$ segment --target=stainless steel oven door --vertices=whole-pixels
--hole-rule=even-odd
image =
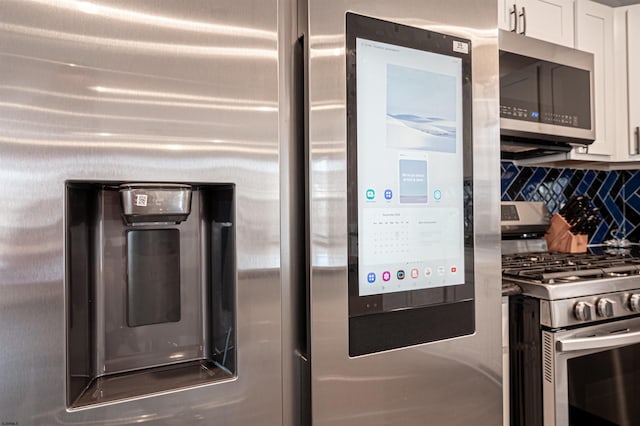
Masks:
[[[640,405],[636,403],[640,398],[640,316],[635,318],[571,330],[554,332],[543,331],[542,338],[543,392],[544,426],[603,425],[637,425],[640,417]]]

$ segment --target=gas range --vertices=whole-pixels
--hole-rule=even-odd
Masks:
[[[593,424],[633,424],[640,415],[639,405],[623,403],[640,398],[640,387],[632,385],[640,375],[637,361],[640,357],[640,258],[618,250],[614,254],[570,253],[554,253],[547,251],[545,240],[540,238],[549,226],[549,218],[543,203],[502,203],[502,270],[503,294],[509,295],[508,310],[510,398],[511,424],[566,426]]]
[[[550,327],[563,327],[640,314],[640,258],[622,255],[600,255],[584,253],[572,254],[540,252],[505,254],[502,259],[502,282],[518,285],[523,295],[540,299],[541,310],[540,317],[541,324]]]
[[[524,296],[538,299],[540,304],[540,325],[554,328],[581,325],[640,314],[640,258],[622,254],[562,253],[547,252],[544,240],[540,238],[549,226],[549,215],[543,203],[511,202],[502,204],[502,224],[503,242],[502,277],[503,285],[516,285]],[[528,252],[532,246],[537,248]]]

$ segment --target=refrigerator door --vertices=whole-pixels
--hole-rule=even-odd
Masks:
[[[309,171],[310,299],[309,319],[311,376],[311,413],[313,425],[415,425],[424,424],[494,426],[502,423],[501,311],[499,231],[499,186],[498,57],[496,4],[490,1],[468,2],[404,1],[361,1],[308,0],[302,13],[306,20]],[[394,131],[402,131],[399,120],[415,119],[391,110],[399,92],[389,92],[389,74],[401,71],[409,82],[413,70],[386,70],[387,77],[368,81],[359,74],[356,90],[348,81],[353,65],[348,26],[352,13],[454,37],[453,49],[471,55],[471,112],[472,153],[465,147],[463,154],[466,164],[464,180],[473,182],[472,199],[466,199],[464,204],[473,203],[471,223],[463,225],[474,232],[464,244],[473,251],[464,259],[474,259],[467,271],[474,271],[462,282],[453,281],[441,300],[433,300],[433,294],[403,292],[396,298],[387,285],[405,283],[415,277],[440,273],[424,265],[384,270],[357,270],[366,255],[375,260],[362,244],[373,244],[371,227],[366,229],[353,216],[371,214],[357,207],[368,203],[395,204],[403,209],[437,202],[448,193],[421,185],[422,176],[430,174],[435,151],[447,149],[430,146],[427,158],[407,139],[386,141],[387,149],[395,155],[389,162],[389,169],[398,171],[398,186],[361,187],[362,169],[371,167],[371,152],[358,152],[357,162],[353,162],[353,128],[348,125],[356,112],[359,120],[363,114],[362,103],[355,110],[348,104],[356,92],[377,87],[387,107],[386,120],[394,123]],[[375,30],[355,39],[357,59],[375,63],[375,56],[361,55],[360,47],[398,52],[397,46],[412,48],[413,41],[382,44]],[[384,243],[414,241],[411,229],[394,229]],[[430,313],[453,306],[462,308],[448,310],[453,314],[421,315],[419,306],[434,306]],[[360,328],[352,322],[368,316],[380,319]],[[357,127],[359,150],[366,127]],[[443,274],[456,272],[458,265],[448,265]],[[367,335],[364,345],[356,335],[364,329]],[[371,224],[387,221],[382,210],[380,222],[368,215]],[[425,242],[427,250],[439,250]],[[413,250],[397,246],[393,250]],[[390,212],[401,216],[407,211]],[[451,123],[440,123],[441,130]],[[380,176],[389,172],[381,167]],[[457,217],[460,224],[468,217]],[[436,332],[421,333],[422,328]],[[354,278],[366,286],[354,284]],[[352,173],[356,163],[359,173]],[[366,108],[377,109],[368,102]]]
[[[0,5],[0,274],[0,421],[4,424],[36,425],[159,424],[282,425],[281,241],[278,34],[278,0],[192,0],[89,1],[3,0]],[[109,275],[97,263],[86,270],[69,271],[65,248],[65,187],[70,182],[101,185],[150,182],[195,185],[221,185],[232,190],[234,207],[233,228],[235,239],[235,293],[227,298],[234,302],[236,368],[228,379],[172,389],[74,409],[67,400],[67,372],[79,370],[102,374],[98,365],[75,365],[67,350],[67,323],[80,321],[70,305],[68,276],[90,275],[93,269]],[[129,316],[132,331],[155,327],[171,327],[189,316],[183,304],[182,312],[159,318],[155,315]],[[144,283],[146,271],[130,270],[134,286]],[[144,305],[144,287],[133,296]],[[117,320],[126,325],[127,312],[124,308]],[[195,309],[214,309],[220,302],[202,300],[212,305]],[[103,247],[127,255],[122,247]],[[175,255],[188,256],[183,244]],[[171,288],[166,297],[176,297],[176,288]],[[93,318],[85,322],[100,327]],[[222,263],[209,260],[213,268]],[[104,241],[97,235],[90,241]],[[193,228],[210,226],[196,223]]]

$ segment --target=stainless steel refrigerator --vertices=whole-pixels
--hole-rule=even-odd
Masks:
[[[4,424],[125,424],[324,425],[499,424],[501,417],[501,346],[500,337],[498,93],[497,5],[490,2],[279,0],[139,0],[3,0],[0,5],[0,421]],[[444,112],[432,113],[417,105],[442,106]]]
[[[302,11],[306,52],[306,96],[308,120],[310,286],[309,290],[309,355],[311,370],[311,415],[314,425],[498,425],[502,422],[499,227],[498,83],[496,4],[491,1],[343,1],[309,0]]]
[[[282,203],[280,194],[286,166],[279,167],[287,149],[281,144],[278,52],[278,1],[86,1],[10,0],[0,3],[0,309],[0,421],[4,424],[170,424],[281,425],[283,421],[282,380],[282,330],[283,264],[281,253],[289,244],[281,237]]]

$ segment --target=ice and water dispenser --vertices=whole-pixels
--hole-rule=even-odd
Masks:
[[[234,234],[234,186],[229,184],[205,184],[94,182],[68,182],[66,192],[66,249],[67,404],[70,409],[87,407],[123,399],[164,392],[233,378],[236,374],[235,315],[236,276]]]

